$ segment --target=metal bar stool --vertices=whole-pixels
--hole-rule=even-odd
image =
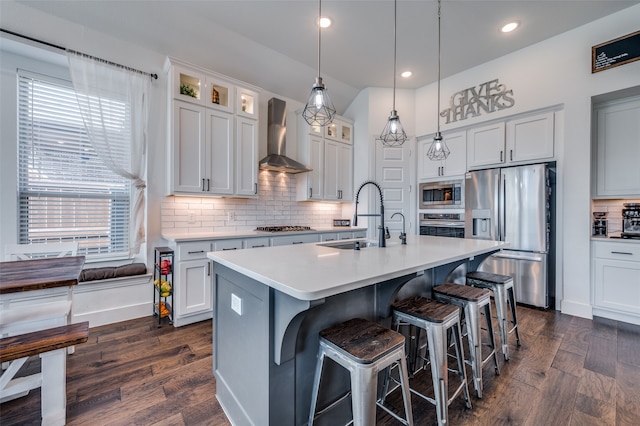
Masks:
[[[420,341],[420,329],[425,330],[426,334],[435,398],[433,399],[412,388],[411,392],[435,405],[439,425],[448,425],[448,406],[459,394],[463,392],[467,407],[471,409],[471,405],[464,363],[460,324],[460,307],[416,296],[393,304],[393,324],[398,330],[400,326],[412,326],[416,327],[417,334],[415,338],[416,343]],[[448,394],[448,342],[447,335],[451,331],[456,353],[457,367],[455,371],[460,379],[460,384],[449,399]],[[385,384],[386,389],[389,378],[388,377]]]
[[[495,372],[499,376],[499,368],[496,351],[492,322],[490,298],[491,292],[487,289],[479,288],[451,283],[446,283],[433,288],[434,299],[452,304],[463,308],[469,346],[469,353],[470,361],[465,361],[471,365],[473,374],[474,385],[478,398],[482,398],[483,383],[482,374],[483,366],[493,358]],[[483,309],[489,338],[489,342],[485,345],[491,348],[491,352],[484,359],[482,355],[481,318],[481,309]]]
[[[499,332],[501,339],[502,350],[505,360],[509,360],[508,339],[508,335],[515,331],[517,347],[521,345],[518,329],[518,324],[516,311],[515,290],[512,276],[510,276],[478,271],[466,273],[466,285],[489,289],[493,291],[498,319]],[[509,323],[513,324],[513,328],[509,328]],[[510,311],[511,319],[507,318]]]
[[[405,339],[403,335],[365,319],[357,318],[320,331],[320,345],[314,381],[308,426],[313,425],[316,414],[317,399],[324,361],[324,357],[328,357],[349,371],[351,380],[351,392],[317,414],[324,413],[350,394],[352,399],[353,425],[358,426],[372,426],[376,420],[376,406],[379,406],[404,424],[412,426],[413,424],[405,351]],[[399,364],[401,386],[403,395],[405,415],[404,419],[394,413],[377,400],[377,385],[378,373],[395,363]]]

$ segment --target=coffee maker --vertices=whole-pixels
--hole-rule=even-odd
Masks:
[[[623,222],[623,227],[622,238],[640,238],[640,203],[624,203],[622,212]]]
[[[593,212],[593,216],[592,233],[593,236],[607,236],[607,232],[608,222],[607,217],[606,219],[607,212]]]

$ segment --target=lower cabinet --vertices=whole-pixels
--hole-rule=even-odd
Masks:
[[[640,325],[640,244],[632,243],[616,243],[603,241],[603,242],[592,242],[593,270],[593,315],[634,323]]]

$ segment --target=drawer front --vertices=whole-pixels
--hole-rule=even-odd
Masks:
[[[260,248],[269,247],[270,243],[270,238],[264,237],[262,238],[253,238],[245,239],[243,242],[243,248],[247,249],[250,248]]]
[[[182,243],[178,245],[178,249],[177,260],[179,261],[199,259],[206,258],[206,253],[212,250],[212,243],[209,241],[200,241],[194,242]]]
[[[213,251],[220,251],[235,250],[242,249],[242,240],[238,239],[233,239],[231,240],[217,240],[213,242]]]
[[[271,246],[278,246],[294,244],[310,243],[319,241],[319,237],[318,234],[302,234],[298,235],[294,235],[279,237],[273,237]]]
[[[621,243],[595,242],[595,257],[599,258],[629,261],[636,261],[640,262],[640,243]]]

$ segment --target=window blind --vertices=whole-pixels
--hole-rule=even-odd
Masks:
[[[79,253],[91,257],[128,256],[130,210],[130,182],[107,168],[92,148],[81,117],[75,93],[70,83],[19,70],[18,80],[18,242],[23,243],[36,243],[66,241],[78,241]],[[123,102],[115,100],[109,105],[112,133],[127,132],[126,117],[127,107]]]

